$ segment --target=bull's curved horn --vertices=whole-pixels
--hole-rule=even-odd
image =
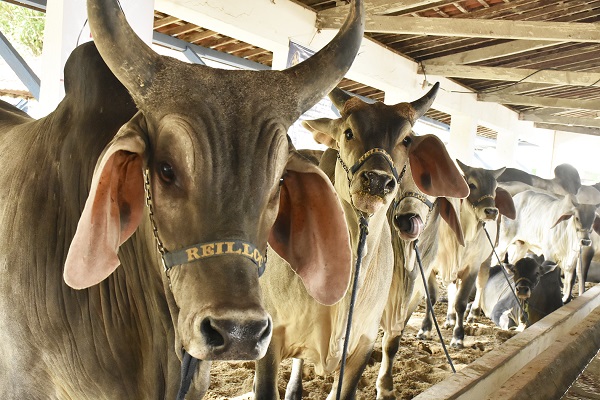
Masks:
[[[136,100],[140,100],[149,89],[156,71],[161,65],[159,56],[145,43],[140,39],[127,22],[123,13],[116,0],[87,0],[87,6],[90,29],[97,47],[103,59],[115,75],[128,90]]]
[[[344,108],[345,103],[354,96],[351,95],[339,88],[335,87],[328,95],[330,99],[336,108],[341,112]]]
[[[410,103],[414,111],[415,111],[414,118],[411,122],[413,124],[428,111],[436,97],[439,87],[439,82],[436,82],[433,86],[429,91],[429,92],[419,99],[414,101]]]
[[[344,24],[332,41],[308,59],[282,72],[287,75],[291,82],[293,93],[297,93],[298,103],[298,116],[306,111],[332,90],[348,71],[360,47],[364,31],[364,11],[363,0],[354,0],[347,18]]]

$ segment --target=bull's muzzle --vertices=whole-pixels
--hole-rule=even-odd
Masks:
[[[531,295],[531,291],[530,287],[526,286],[517,286],[516,289],[517,297],[522,300],[529,299]]]
[[[395,190],[396,184],[395,178],[391,175],[383,172],[371,171],[366,171],[361,174],[361,178],[366,192],[367,192],[371,195],[377,196],[384,197]]]
[[[204,359],[236,360],[247,359],[257,359],[262,357],[265,353],[270,341],[272,332],[272,322],[270,317],[264,318],[242,320],[230,318],[225,318],[205,317],[200,323],[198,328],[203,342],[204,342],[207,355]]]

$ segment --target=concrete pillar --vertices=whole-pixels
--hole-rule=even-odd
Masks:
[[[503,130],[498,132],[498,135],[496,145],[496,149],[498,160],[502,160],[504,162],[504,166],[509,167],[516,167],[517,154],[516,156],[518,144],[518,132],[505,130]]]
[[[91,40],[89,27],[87,23],[87,13],[85,0],[47,0],[46,21],[44,36],[44,45],[42,55],[42,66],[40,94],[40,106],[36,113],[39,118],[54,110],[64,96],[64,66],[68,57],[76,46]],[[131,26],[146,43],[150,44],[152,40],[154,8],[154,0],[121,0],[121,5]]]
[[[289,52],[289,46],[282,46],[284,45],[275,47],[273,50],[272,70],[283,70],[287,68],[287,64]]]
[[[477,126],[475,119],[468,115],[462,114],[451,114],[450,138],[447,148],[450,155],[453,159],[458,159],[462,162],[473,167],[474,162],[475,140],[476,136]]]

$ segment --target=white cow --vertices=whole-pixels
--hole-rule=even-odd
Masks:
[[[434,268],[444,283],[448,285],[448,309],[445,327],[454,327],[451,347],[463,348],[464,333],[463,322],[469,296],[474,286],[479,269],[484,263],[489,266],[492,248],[482,227],[487,223],[486,227],[494,244],[496,239],[497,221],[499,214],[514,218],[514,207],[510,194],[503,189],[498,187],[496,179],[503,172],[504,168],[495,171],[470,167],[458,161],[470,189],[470,193],[467,199],[463,201],[460,207],[460,221],[464,237],[464,248],[459,242],[449,225],[441,224],[439,228],[439,248],[434,264]],[[431,336],[432,320],[428,313],[418,334],[418,338],[427,339]],[[436,279],[430,279],[431,291],[436,292]]]
[[[396,193],[403,166],[409,162],[418,187],[430,194],[459,197],[467,195],[467,188],[440,140],[431,135],[416,137],[411,130],[413,124],[430,106],[437,90],[437,84],[426,96],[410,104],[406,103],[390,106],[380,103],[368,104],[337,90],[329,94],[343,116],[336,120],[323,119],[304,123],[319,141],[339,151],[339,158],[331,157],[333,150],[326,151],[321,160],[335,166],[334,172],[326,171],[333,179],[345,213],[354,254],[353,267],[356,260],[360,231],[359,223],[364,216],[370,216],[365,251],[358,279],[359,283],[353,320],[353,329],[348,340],[348,357],[341,392],[341,399],[354,399],[358,383],[372,350],[392,279],[393,265],[390,230],[385,214]],[[352,293],[348,291],[342,301],[333,305],[320,304],[310,297],[300,277],[291,272],[285,261],[276,254],[270,252],[267,271],[261,280],[265,305],[273,317],[273,336],[266,356],[256,363],[255,398],[262,399],[278,399],[277,374],[280,360],[292,357],[314,362],[317,374],[330,374],[339,371],[349,305]],[[300,378],[296,373],[285,398],[300,398],[302,390]],[[336,247],[316,244],[306,247],[307,252],[335,252]],[[337,374],[329,398],[336,395],[339,378]],[[327,216],[323,214],[321,223],[327,224]]]
[[[548,194],[531,191],[525,191],[515,195],[513,199],[517,210],[517,219],[513,221],[503,218],[498,246],[499,254],[504,254],[510,245],[514,245],[515,250],[513,254],[509,254],[509,262],[513,263],[524,256],[528,250],[557,263],[564,272],[563,303],[570,300],[577,262],[581,248],[591,245],[590,234],[593,230],[600,233],[600,219],[596,213],[598,205],[580,204],[570,195],[560,198]]]
[[[459,243],[464,244],[458,212],[461,199],[449,199],[442,197],[429,196],[420,191],[407,168],[407,173],[400,185],[395,201],[388,211],[388,219],[392,232],[392,244],[394,256],[394,271],[388,301],[385,307],[381,323],[384,333],[382,341],[383,353],[377,384],[377,399],[395,399],[394,394],[392,368],[402,334],[410,317],[422,300],[425,293],[424,287],[416,259],[415,242],[417,241],[426,278],[430,276],[433,260],[437,252],[438,234],[441,219],[445,220],[455,233]]]

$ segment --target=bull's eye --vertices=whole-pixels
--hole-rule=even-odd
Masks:
[[[472,183],[468,183],[470,184],[468,185],[471,190],[476,190],[477,188],[478,187],[474,184]]]
[[[349,128],[345,130],[344,133],[346,140],[349,141],[353,139],[354,137],[354,135],[351,129]]]
[[[410,136],[408,136],[403,139],[402,143],[405,147],[409,147],[413,140]]]
[[[282,176],[279,180],[279,186],[282,186],[284,182],[284,178]]]
[[[172,166],[169,164],[165,162],[161,162],[158,166],[159,175],[162,180],[166,183],[172,183],[175,179],[175,174]]]

